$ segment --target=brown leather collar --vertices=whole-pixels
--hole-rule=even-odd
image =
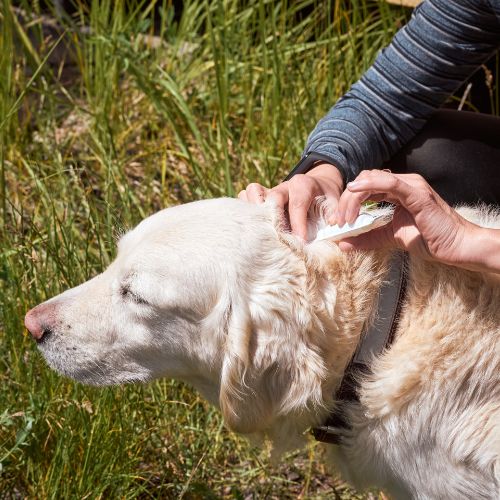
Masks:
[[[340,444],[342,436],[350,427],[344,409],[347,403],[359,401],[358,391],[361,377],[370,372],[370,365],[373,358],[380,354],[392,344],[398,326],[402,306],[406,295],[408,256],[407,252],[396,252],[392,257],[387,278],[380,289],[376,319],[364,332],[353,357],[346,369],[340,385],[335,395],[336,406],[323,425],[313,428],[312,433],[316,440],[327,443]]]

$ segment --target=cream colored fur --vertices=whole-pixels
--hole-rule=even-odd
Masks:
[[[303,443],[305,430],[323,421],[334,404],[333,395],[358,342],[364,324],[372,319],[378,291],[385,276],[388,253],[341,253],[333,243],[321,242],[304,245],[283,230],[274,207],[266,204],[258,206],[231,199],[217,199],[167,209],[148,218],[121,239],[117,258],[102,275],[45,303],[43,311],[50,310],[52,336],[39,345],[51,367],[84,383],[103,385],[146,380],[161,376],[176,377],[191,383],[222,410],[226,424],[237,432],[268,437],[280,451]],[[341,447],[330,447],[346,477],[359,487],[376,486],[385,488],[398,498],[445,499],[491,499],[499,497],[500,411],[500,306],[500,280],[498,275],[476,273],[411,258],[408,294],[394,346],[373,362],[373,373],[361,385],[361,402],[348,408],[352,427]],[[500,227],[500,216],[490,210],[465,210],[467,217],[484,225]]]

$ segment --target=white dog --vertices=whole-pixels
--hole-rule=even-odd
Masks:
[[[103,385],[150,380],[157,377],[175,377],[190,383],[221,410],[228,426],[239,433],[264,435],[282,449],[297,445],[308,428],[322,423],[335,405],[334,395],[366,323],[370,321],[387,268],[388,253],[341,253],[333,243],[317,242],[306,245],[282,229],[276,209],[271,204],[253,205],[232,199],[217,199],[166,209],[145,220],[121,239],[117,258],[101,275],[36,307],[27,314],[26,323],[49,364],[59,372],[87,384]],[[500,469],[500,280],[498,275],[477,273],[411,258],[409,265],[409,285],[394,344],[373,361],[370,373],[359,385],[359,400],[347,407],[350,430],[346,430],[340,446],[331,446],[346,477],[358,487],[379,486],[399,498],[442,499],[499,499]],[[500,227],[500,218],[484,210],[468,213],[468,218],[491,227]]]

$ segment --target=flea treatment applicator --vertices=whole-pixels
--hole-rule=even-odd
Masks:
[[[327,240],[335,242],[350,237],[356,236],[382,226],[390,222],[392,219],[393,210],[383,209],[375,209],[362,212],[352,224],[345,223],[343,226],[334,225],[330,225],[318,230],[318,231],[315,241]]]

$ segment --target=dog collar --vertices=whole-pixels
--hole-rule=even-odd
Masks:
[[[335,395],[336,406],[323,425],[313,428],[312,433],[317,441],[334,444],[340,444],[342,436],[350,427],[345,411],[346,404],[359,401],[358,390],[362,376],[370,373],[370,365],[374,357],[379,355],[392,344],[398,326],[402,306],[406,293],[408,258],[408,253],[398,251],[392,257],[387,277],[380,290],[376,316],[373,322],[363,333],[361,339],[353,356],[345,371],[340,385]]]

